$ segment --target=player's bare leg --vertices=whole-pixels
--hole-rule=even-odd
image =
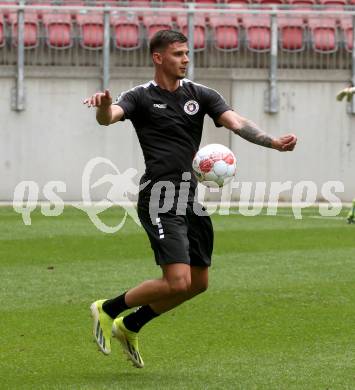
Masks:
[[[190,267],[189,265],[177,263],[162,266],[163,274],[162,279],[147,281],[128,291],[125,295],[124,299],[127,306],[133,306],[143,305],[136,311],[125,317],[119,317],[114,320],[112,331],[113,335],[120,343],[125,353],[132,362],[135,367],[140,368],[144,367],[144,363],[139,351],[138,340],[138,333],[142,326],[161,314],[181,304],[181,303],[206,290],[208,281],[208,267]],[[164,293],[163,298],[159,287],[163,288]],[[150,303],[148,299],[155,299],[154,303]]]
[[[161,279],[151,280],[146,281],[135,287],[127,291],[125,298],[125,302],[129,307],[133,307],[145,305],[158,301],[162,299],[166,299],[178,296],[183,295],[189,291],[191,284],[191,276],[190,267],[188,264],[180,263],[161,265],[163,274]]]
[[[178,296],[165,298],[152,303],[150,305],[154,312],[161,314],[166,312],[174,308],[182,303],[207,290],[208,286],[208,267],[201,267],[193,266],[190,267],[191,281],[190,289],[184,294]]]

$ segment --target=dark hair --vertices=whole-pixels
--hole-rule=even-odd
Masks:
[[[157,51],[163,50],[171,44],[177,42],[184,43],[188,41],[186,36],[183,34],[177,31],[171,30],[161,30],[157,32],[156,32],[152,38],[151,38],[149,47],[150,49],[150,53],[152,54]]]

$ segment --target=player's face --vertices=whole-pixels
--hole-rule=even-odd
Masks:
[[[173,78],[179,79],[183,79],[186,75],[188,65],[189,61],[188,55],[189,53],[187,43],[182,43],[177,42],[170,44],[161,54],[161,70],[167,75]]]

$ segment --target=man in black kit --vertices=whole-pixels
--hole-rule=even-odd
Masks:
[[[113,104],[109,90],[97,93],[84,101],[89,107],[96,107],[96,118],[99,124],[107,126],[121,120],[131,119],[143,151],[146,167],[141,183],[150,183],[139,193],[138,216],[149,238],[157,263],[162,269],[162,278],[145,281],[114,299],[99,300],[90,305],[94,321],[93,328],[94,337],[101,351],[108,355],[111,351],[111,334],[119,340],[125,352],[136,367],[144,366],[138,347],[138,333],[141,327],[156,317],[207,289],[208,281],[208,269],[210,265],[213,246],[213,230],[210,218],[206,213],[197,212],[193,202],[196,182],[192,172],[192,160],[199,147],[205,113],[210,116],[218,127],[225,127],[252,143],[282,151],[292,151],[298,141],[292,133],[275,139],[262,131],[251,121],[240,116],[229,107],[219,93],[212,89],[185,79],[189,61],[187,39],[184,35],[175,31],[163,30],[156,33],[150,41],[150,50],[155,68],[155,79],[121,94]],[[156,214],[157,209],[169,200],[171,205],[169,210]],[[185,207],[180,204],[182,190],[188,183]],[[135,306],[139,309],[124,317],[119,315],[124,311]]]

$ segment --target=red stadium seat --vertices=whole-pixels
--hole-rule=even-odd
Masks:
[[[310,17],[308,21],[309,27],[311,32],[312,46],[314,51],[322,53],[331,53],[336,52],[338,48],[337,33],[336,18],[322,18]]]
[[[24,16],[24,44],[25,48],[29,49],[37,47],[39,43],[38,38],[39,25],[38,24],[38,18],[36,13],[31,13],[27,12]],[[9,22],[11,26],[13,43],[17,47],[18,37],[17,13],[9,13]]]
[[[0,47],[3,47],[5,44],[5,22],[4,17],[1,13],[0,16]]]
[[[259,3],[263,5],[277,5],[284,4],[284,1],[282,0],[259,0]]]
[[[104,33],[103,16],[101,12],[86,14],[81,14],[77,15],[76,19],[78,24],[80,28],[80,36],[81,38],[80,42],[81,46],[87,49],[100,49],[103,47],[104,39]]]
[[[178,4],[182,4],[186,1],[182,0],[162,0],[163,3],[168,3],[169,5]]]
[[[70,14],[43,14],[42,19],[44,25],[46,30],[46,36],[47,46],[58,49],[65,49],[71,47],[73,43],[72,34],[72,25],[71,18]]]
[[[297,6],[297,10],[299,9],[298,6],[302,7],[302,9],[304,5],[306,10],[311,9],[312,6],[317,4],[316,0],[288,0],[288,3],[291,5]]]
[[[172,20],[171,16],[167,15],[159,14],[161,15],[153,14],[145,14],[143,17],[143,24],[146,29],[148,39],[150,40],[155,33],[160,30],[166,29],[170,30],[173,28],[172,24]]]
[[[346,5],[346,0],[319,0],[319,3],[323,5],[330,6],[338,6],[342,7]]]
[[[111,25],[113,26],[115,38],[115,44],[116,48],[129,50],[138,48],[141,44],[141,36],[140,27],[137,15],[127,16],[120,15],[116,16],[111,16]]]
[[[240,31],[236,15],[228,15],[211,15],[209,19],[209,23],[213,31],[213,38],[215,47],[219,50],[231,51],[239,49],[239,41]]]
[[[279,40],[279,44],[280,48],[284,51],[290,51],[294,52],[301,51],[305,49],[305,28],[304,19],[299,16],[294,16],[292,15],[288,16],[278,16]]]
[[[350,52],[352,52],[353,46],[353,30],[352,19],[350,18],[344,17],[340,19],[340,27],[342,31],[344,40],[344,45],[346,50]]]
[[[196,14],[194,17],[194,49],[197,51],[204,50],[206,47],[206,21],[204,16]],[[188,21],[186,16],[182,15],[177,17],[177,25],[179,29],[183,34],[187,36],[188,32]]]
[[[253,16],[247,15],[249,16],[243,16],[242,20],[242,24],[245,29],[246,33],[247,46],[249,50],[259,52],[266,52],[270,50],[271,46],[271,38],[270,17],[265,15],[257,15]]]
[[[242,5],[246,5],[250,4],[250,1],[248,0],[225,0],[225,3],[228,4],[234,4],[238,5],[238,4]]]
[[[218,3],[218,0],[195,0],[195,3],[198,4],[211,4],[216,5],[214,4]]]

